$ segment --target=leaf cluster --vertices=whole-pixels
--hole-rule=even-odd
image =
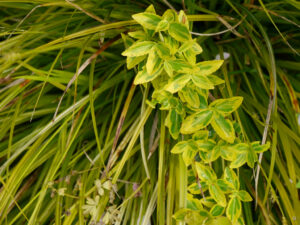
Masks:
[[[142,26],[142,30],[137,30],[122,36],[127,48],[122,55],[127,57],[128,70],[136,66],[137,72],[134,81],[135,85],[151,83],[153,88],[152,99],[147,102],[154,109],[158,103],[161,109],[168,112],[165,122],[173,139],[178,139],[181,134],[184,139],[176,144],[170,152],[177,154],[181,154],[186,166],[195,169],[195,179],[200,179],[199,183],[195,183],[190,186],[192,193],[190,197],[195,204],[197,213],[193,212],[193,207],[179,210],[173,217],[178,220],[184,220],[191,225],[205,221],[205,224],[214,224],[215,217],[223,221],[218,224],[226,224],[228,220],[235,224],[244,224],[241,216],[241,201],[251,201],[251,197],[247,192],[239,190],[240,185],[237,177],[233,170],[228,168],[224,169],[224,178],[218,179],[213,169],[205,164],[212,163],[220,157],[224,160],[230,161],[230,168],[238,168],[247,163],[251,168],[258,159],[257,154],[266,151],[269,147],[269,143],[261,146],[259,142],[243,143],[241,138],[237,134],[230,116],[242,104],[243,98],[238,96],[224,99],[209,100],[210,90],[225,82],[214,74],[223,64],[223,60],[197,61],[197,56],[202,52],[202,48],[190,35],[188,18],[182,10],[178,14],[174,11],[169,9],[161,16],[157,15],[152,5],[144,12],[133,15],[133,19]],[[192,194],[199,194],[195,189],[200,189],[204,199],[204,193],[207,189],[209,197],[216,203],[209,212],[204,210],[200,203],[196,204],[197,200]],[[227,219],[223,217],[226,208]]]

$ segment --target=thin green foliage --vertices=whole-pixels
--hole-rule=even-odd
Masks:
[[[106,224],[175,224],[174,214],[178,216],[180,212],[199,222],[207,216],[206,224],[226,224],[225,214],[231,215],[233,207],[221,208],[224,201],[230,205],[241,206],[240,216],[246,224],[298,224],[300,165],[299,142],[299,91],[299,4],[295,1],[213,1],[209,0],[161,1],[62,1],[38,0],[2,1],[0,3],[0,224],[91,224],[96,221]],[[217,177],[238,177],[238,183],[227,197],[214,197],[220,204],[213,206],[214,200],[205,189],[204,179],[195,180],[195,171],[202,171],[203,165],[197,164],[190,169],[186,168],[187,157],[183,160],[182,153],[174,154],[176,143],[186,144],[189,149],[192,119],[200,114],[209,119],[211,114],[206,105],[217,108],[223,103],[218,99],[230,99],[238,106],[241,100],[233,96],[243,96],[243,101],[237,112],[235,107],[226,114],[228,120],[235,120],[233,127],[243,141],[256,145],[258,140],[271,142],[270,150],[263,153],[259,173],[254,165],[254,173],[246,164],[253,166],[253,160],[244,160],[249,152],[248,146],[237,144],[243,153],[243,160],[228,162],[224,151],[218,151],[219,157],[214,161],[202,154],[196,160],[204,159],[208,168],[212,168]],[[171,54],[179,54],[191,62],[224,60],[221,68],[208,78],[181,75],[193,72],[193,68],[179,60],[167,59],[168,50],[162,45],[157,46],[159,51],[152,51],[153,45],[150,40],[134,50],[147,52],[148,56],[139,54],[134,56],[127,51],[133,42],[144,38],[140,24],[163,34],[168,30],[172,38],[184,44],[177,48],[175,42],[168,42]],[[165,123],[169,116],[157,108],[151,109],[147,103],[153,97],[168,97],[156,91],[148,84],[137,89],[132,83],[138,84],[156,77],[164,70],[172,79],[160,79],[154,86],[166,86],[167,93],[178,94],[188,102],[201,109],[194,116],[195,106],[185,109],[190,120],[184,120],[184,127]],[[185,12],[188,20],[169,24],[173,16],[182,18],[183,13],[177,15],[171,11],[162,16],[169,6]],[[198,99],[187,89],[195,84],[204,86],[211,94],[201,92]],[[217,126],[220,115],[214,115],[209,122],[202,120],[202,125]],[[75,74],[77,75],[66,92],[54,121],[53,117],[61,97]],[[152,2],[158,15],[141,14]],[[223,142],[209,141],[216,153]],[[191,182],[204,189],[192,193]],[[134,67],[143,61],[148,75],[140,72],[143,67]],[[202,206],[200,217],[190,211]],[[244,191],[250,192],[253,202],[244,202],[237,199],[251,200]],[[130,61],[120,54],[126,50],[131,56]],[[191,47],[198,54],[188,54]],[[164,61],[163,70],[158,65]],[[85,61],[84,70],[79,70]],[[240,169],[225,169],[229,166]],[[121,33],[126,42],[119,38]],[[219,132],[210,135],[218,136]]]

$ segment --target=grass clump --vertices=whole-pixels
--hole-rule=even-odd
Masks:
[[[244,141],[248,143],[259,140],[264,144],[269,140],[271,149],[258,158],[260,169],[255,165],[254,172],[245,165],[234,172],[239,177],[240,189],[249,192],[254,201],[242,203],[241,217],[246,224],[298,224],[300,207],[297,186],[299,179],[299,91],[299,5],[292,1],[275,2],[271,1],[169,1],[156,2],[140,1],[0,1],[0,130],[0,224],[92,224],[96,222],[108,224],[159,224],[174,224],[178,210],[185,208],[191,202],[206,207],[211,203],[199,193],[192,200],[187,186],[193,178],[193,174],[187,168],[180,154],[170,154],[175,145],[176,131],[165,129],[165,119],[168,115],[157,108],[153,109],[147,106],[146,100],[151,98],[153,90],[150,86],[135,86],[133,82],[140,68],[127,70],[126,59],[120,54],[125,50],[122,35],[142,29],[130,16],[144,11],[152,2],[159,16],[171,7],[184,10],[196,43],[204,50],[197,58],[197,62],[219,58],[225,61],[216,75],[225,81],[210,92],[210,100],[243,96],[243,104],[230,118],[234,119]],[[209,164],[220,178],[229,163],[220,159]]]

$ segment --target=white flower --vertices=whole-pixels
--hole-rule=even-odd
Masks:
[[[67,188],[59,188],[57,192],[59,196],[64,196],[65,194],[65,190],[66,192]]]
[[[112,186],[112,184],[110,180],[105,181],[102,185],[101,181],[98,179],[96,180],[95,181],[95,185],[97,189],[99,195],[102,196],[104,195],[104,189],[109,190],[111,190]]]
[[[98,210],[99,212],[98,207],[100,198],[98,194],[94,199],[87,197],[86,205],[83,205],[84,214],[89,214],[93,217],[92,218],[96,219],[97,218]]]
[[[102,196],[104,195],[104,190],[102,186],[101,182],[98,178],[96,181],[95,179],[95,185],[97,189],[99,195]]]
[[[112,205],[114,206],[110,206],[107,210],[103,218],[104,225],[105,224],[115,224],[118,220],[119,222],[119,220],[118,216],[120,212],[117,208],[116,205]]]

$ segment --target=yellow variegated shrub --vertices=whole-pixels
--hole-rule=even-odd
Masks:
[[[170,152],[174,154],[181,154],[186,166],[194,172],[194,182],[189,184],[188,207],[181,209],[174,214],[173,218],[180,221],[184,221],[191,225],[198,224],[244,224],[241,214],[242,201],[252,201],[251,196],[245,191],[240,189],[239,179],[233,169],[240,167],[246,163],[252,168],[257,160],[257,154],[268,149],[270,144],[261,145],[257,142],[249,143],[244,143],[237,136],[233,121],[229,117],[242,103],[243,97],[235,97],[224,99],[208,100],[209,91],[217,85],[224,83],[222,79],[213,74],[222,66],[224,60],[214,60],[198,62],[196,56],[202,52],[202,48],[191,35],[189,29],[189,23],[187,17],[182,10],[178,14],[172,10],[168,10],[161,16],[156,14],[154,9],[152,5],[144,12],[133,15],[133,19],[141,25],[142,29],[131,32],[123,36],[127,49],[121,54],[127,57],[128,70],[136,66],[137,72],[134,81],[134,85],[151,83],[153,88],[152,99],[147,102],[152,108],[159,104],[161,110],[169,111],[164,124],[169,128],[169,132],[174,139],[182,137]],[[210,164],[220,157],[227,162],[229,166],[225,168],[223,177],[219,179]]]

